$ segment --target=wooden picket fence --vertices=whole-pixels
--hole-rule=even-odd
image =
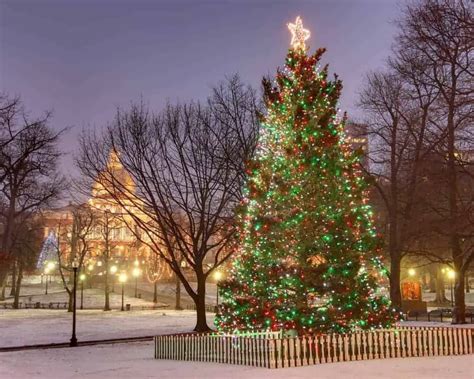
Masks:
[[[282,338],[281,335],[232,336],[216,334],[164,335],[154,337],[155,359],[165,359],[235,364],[271,368],[293,367],[334,362],[394,358],[473,354],[474,336],[474,328],[403,327],[395,329],[356,332],[348,334],[331,334]]]

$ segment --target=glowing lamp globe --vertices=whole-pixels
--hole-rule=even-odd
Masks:
[[[214,278],[217,282],[220,281],[223,277],[223,273],[219,271],[216,271],[213,276]]]
[[[137,278],[138,277],[139,277],[141,272],[140,269],[136,268],[134,268],[132,272],[133,277]]]
[[[119,276],[119,282],[121,283],[125,283],[127,280],[127,274],[125,273],[121,273]]]

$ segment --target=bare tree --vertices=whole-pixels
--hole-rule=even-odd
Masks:
[[[85,260],[91,249],[89,240],[94,228],[95,216],[91,209],[86,205],[72,205],[70,214],[60,221],[56,229],[56,250],[58,261],[58,269],[65,289],[68,294],[69,299],[68,306],[68,311],[72,313],[73,301],[73,294],[72,271],[73,273],[72,264],[73,260],[76,259],[78,263],[78,272],[83,270]]]
[[[13,308],[17,309],[19,305],[19,301],[22,281],[24,272],[35,268],[38,255],[41,248],[43,233],[43,227],[39,215],[28,214],[22,223],[15,230],[12,242],[12,247],[16,270],[15,282],[14,288],[15,290],[13,294],[14,298],[13,304]]]
[[[98,256],[101,260],[104,266],[104,311],[110,311],[110,299],[109,276],[110,262],[113,257],[113,251],[118,243],[116,235],[119,232],[123,225],[122,219],[119,214],[116,214],[107,209],[103,210],[94,210],[95,216],[95,227],[99,234],[101,243],[97,248]]]
[[[0,284],[4,283],[11,267],[13,240],[16,228],[21,226],[21,221],[26,214],[32,214],[36,213],[57,198],[63,187],[63,179],[58,176],[56,167],[59,153],[55,147],[62,132],[55,132],[48,125],[51,114],[47,113],[41,118],[31,119],[24,110],[19,99],[9,99],[3,96],[0,101],[0,222],[3,226],[0,244]]]
[[[206,279],[216,268],[229,258],[232,251],[229,247],[233,240],[235,231],[233,220],[235,207],[239,203],[244,176],[243,167],[254,147],[258,127],[255,96],[252,90],[241,85],[239,79],[231,78],[226,84],[217,88],[206,106],[196,104],[168,106],[159,114],[153,115],[142,105],[133,105],[128,112],[119,111],[115,122],[108,127],[101,139],[95,135],[85,135],[81,141],[81,154],[77,162],[83,174],[91,180],[100,180],[114,200],[125,209],[138,227],[132,230],[140,240],[165,261],[180,280],[184,288],[195,303],[197,316],[195,331],[208,331],[205,310]],[[121,182],[107,166],[108,151],[116,151],[121,163],[134,180],[133,187]],[[186,273],[181,264],[181,257],[191,270],[192,276]]]
[[[424,63],[426,68],[422,80],[424,85],[432,88],[439,93],[436,106],[437,117],[432,119],[438,130],[442,142],[438,148],[439,155],[445,160],[445,186],[446,202],[440,201],[437,210],[441,217],[446,219],[446,235],[449,242],[453,263],[456,273],[455,296],[455,306],[453,314],[453,323],[465,322],[464,275],[474,257],[471,241],[472,234],[465,231],[473,226],[466,223],[466,210],[472,203],[472,195],[461,196],[461,182],[467,180],[460,177],[467,174],[459,160],[459,151],[464,148],[472,149],[474,145],[472,130],[472,123],[474,119],[474,76],[474,21],[472,11],[467,0],[421,0],[409,4],[405,7],[403,16],[399,22],[400,30],[397,40],[397,51],[419,57]]]
[[[359,104],[366,114],[365,122],[367,123],[372,143],[369,164],[365,169],[373,178],[372,183],[377,191],[379,208],[382,212],[387,238],[388,251],[390,259],[390,296],[394,306],[401,308],[400,276],[401,261],[418,237],[417,218],[420,211],[417,207],[419,194],[421,164],[431,149],[428,143],[429,128],[428,111],[435,97],[418,86],[417,80],[418,76],[413,71],[409,70],[411,77],[404,76],[401,72],[391,71],[372,73],[367,76],[366,84],[361,93]],[[397,64],[400,71],[406,67],[401,63],[392,61],[393,65]]]

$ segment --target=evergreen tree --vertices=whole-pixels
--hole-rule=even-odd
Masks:
[[[43,244],[41,250],[39,254],[38,259],[36,266],[40,270],[44,269],[47,262],[57,262],[57,252],[58,242],[55,234],[51,232],[46,239]]]
[[[328,79],[328,68],[318,69],[318,64],[325,50],[321,49],[309,56],[304,42],[309,36],[298,17],[296,24],[288,25],[293,33],[292,45],[287,55],[285,68],[277,73],[275,86],[264,79],[265,100],[267,108],[255,157],[249,165],[245,199],[240,214],[241,229],[239,250],[229,277],[221,286],[222,303],[215,322],[219,329],[228,331],[296,329],[301,333],[327,331],[343,332],[357,328],[389,327],[395,318],[388,299],[377,294],[377,283],[387,273],[380,263],[381,238],[376,234],[367,197],[367,186],[359,167],[360,152],[353,152],[344,136],[344,120],[337,116],[337,105],[343,85],[336,75],[333,81]]]

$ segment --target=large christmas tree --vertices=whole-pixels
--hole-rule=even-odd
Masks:
[[[327,66],[319,70],[318,64],[325,50],[320,48],[314,55],[308,55],[305,42],[310,32],[304,29],[298,17],[295,24],[288,24],[293,36],[284,69],[278,71],[274,85],[264,79],[265,96],[267,111],[263,120],[256,156],[249,165],[245,199],[240,218],[241,228],[239,249],[229,278],[221,286],[222,303],[215,322],[220,330],[233,331],[296,329],[301,333],[328,331],[343,332],[359,328],[389,327],[396,316],[387,299],[377,293],[377,284],[386,273],[380,262],[381,241],[374,228],[371,209],[367,202],[367,187],[359,167],[360,153],[352,151],[344,136],[344,120],[338,117],[337,105],[342,86],[339,79],[329,80]]]

